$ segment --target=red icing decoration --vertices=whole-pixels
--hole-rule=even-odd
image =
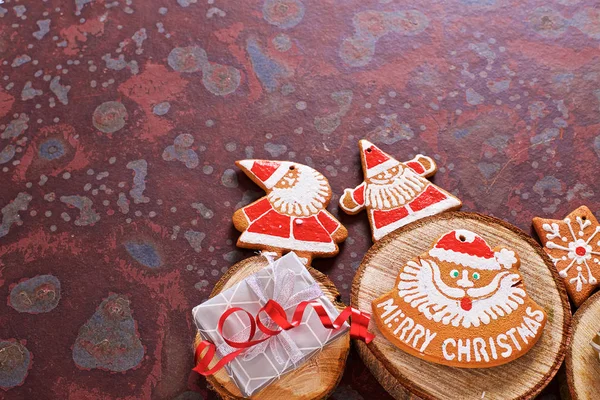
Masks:
[[[586,250],[585,248],[580,246],[575,249],[576,254],[579,256],[584,256],[586,254]]]
[[[353,192],[353,197],[355,201],[357,204],[362,205],[364,204],[364,196],[365,184],[361,185]]]
[[[376,228],[380,228],[386,226],[407,216],[408,212],[405,207],[401,207],[387,211],[373,210],[373,219],[375,223]]]
[[[460,302],[460,305],[463,310],[467,311],[471,310],[472,306],[472,301],[470,297],[463,297]]]
[[[267,198],[266,198],[250,205],[243,209],[249,220],[253,221],[271,209],[271,205]]]
[[[325,212],[320,212],[317,216],[318,219],[322,226],[326,229],[329,234],[331,234],[336,231],[340,224],[336,221],[330,216]]]
[[[280,165],[280,162],[266,161],[257,162],[255,161],[252,166],[251,171],[257,178],[264,182],[275,172]]]
[[[273,236],[277,236],[286,238],[290,238],[290,217],[280,214],[274,210],[271,210],[250,225],[247,230],[248,232],[265,233]]]
[[[437,243],[435,247],[480,257],[487,258],[494,258],[494,253],[483,239],[477,236],[474,239],[472,243],[460,241],[456,236],[456,232],[452,231],[441,238]]]
[[[367,169],[374,167],[390,159],[388,156],[375,146],[372,146],[367,149],[366,148],[364,152]]]
[[[315,216],[311,216],[311,217],[299,219],[296,219],[296,221],[302,221],[302,224],[293,223],[293,234],[295,239],[303,241],[308,241],[326,243],[331,241],[330,235],[326,229],[321,225]]]
[[[410,161],[412,162],[407,162],[406,165],[415,171],[419,175],[424,173],[425,171],[424,167],[418,162],[414,161]]]
[[[428,185],[427,189],[411,202],[410,205],[411,209],[416,212],[423,209],[429,206],[437,203],[447,198],[447,196],[439,190],[433,185]]]
[[[307,306],[311,306],[319,317],[323,326],[328,329],[339,329],[351,316],[350,325],[350,335],[352,339],[362,340],[367,344],[371,342],[375,336],[367,330],[371,314],[362,312],[349,306],[344,309],[333,322],[324,307],[317,301],[305,301],[298,304],[292,316],[291,321],[288,321],[286,312],[280,304],[273,300],[269,300],[258,312],[254,318],[248,311],[238,307],[233,307],[225,311],[219,319],[218,330],[227,344],[237,350],[225,356],[209,369],[216,352],[215,344],[205,340],[196,347],[195,356],[196,366],[193,370],[205,376],[214,374],[248,348],[258,344],[280,333],[284,330],[289,330],[300,325],[302,321],[304,312]],[[243,342],[234,342],[224,337],[222,331],[227,318],[237,312],[244,312],[250,319],[250,333],[248,339]],[[267,328],[262,322],[260,316],[264,311],[280,329],[274,330]],[[259,340],[252,340],[256,332],[256,326],[267,336]],[[207,349],[206,353],[202,356],[204,349]]]

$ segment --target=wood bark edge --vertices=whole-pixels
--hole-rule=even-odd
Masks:
[[[365,255],[354,277],[351,289],[351,305],[358,308],[358,295],[365,268],[374,254],[378,252],[379,248],[406,232],[438,220],[463,219],[476,220],[485,223],[497,224],[512,232],[534,248],[536,252],[544,261],[550,271],[559,293],[564,316],[562,328],[563,338],[551,368],[530,390],[516,400],[523,400],[530,399],[540,393],[545,386],[551,381],[558,371],[566,355],[566,351],[571,342],[571,309],[566,290],[563,282],[549,257],[532,237],[520,229],[504,221],[494,217],[472,212],[451,211],[418,220],[407,225],[391,233],[374,244]],[[354,343],[362,349],[359,353],[366,364],[379,381],[387,379],[387,375],[393,376],[408,391],[424,399],[435,400],[434,396],[423,390],[390,364],[380,351],[375,348],[374,344]],[[372,368],[362,355],[362,351],[369,351],[380,365],[376,365]],[[382,366],[386,371],[378,371]],[[371,310],[361,310],[369,312]]]
[[[341,351],[337,363],[337,367],[334,373],[337,374],[336,379],[331,381],[328,387],[324,388],[316,388],[315,392],[316,396],[311,396],[295,397],[298,399],[326,399],[332,394],[342,377],[350,347],[349,333],[345,334],[334,341],[345,341],[345,350]],[[262,256],[255,256],[241,261],[230,267],[215,285],[209,297],[212,298],[222,291],[230,279],[237,275],[246,273],[244,271],[248,266],[260,264],[266,266],[268,261]],[[308,265],[307,269],[326,295],[330,298],[336,307],[340,310],[346,307],[341,301],[341,295],[332,281],[324,274]],[[230,391],[213,376],[208,376],[206,379],[208,387],[215,392],[224,400],[240,400],[244,398]],[[304,365],[299,367],[297,371],[293,371],[288,374],[293,374],[298,371],[309,366],[309,363],[316,363],[323,353],[314,356]],[[194,349],[202,339],[197,333],[194,342]],[[257,397],[262,400],[269,398],[262,395],[260,390],[253,398]],[[278,385],[277,381],[270,385]],[[273,400],[281,399],[273,397]],[[287,374],[282,379],[286,379]]]

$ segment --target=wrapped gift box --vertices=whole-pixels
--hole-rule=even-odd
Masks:
[[[332,303],[322,292],[316,282],[294,252],[289,253],[229,289],[224,291],[193,309],[194,320],[203,338],[212,341],[217,348],[219,358],[236,350],[226,344],[217,328],[220,317],[230,307],[240,307],[255,316],[270,298],[276,301],[286,310],[289,320],[298,303],[309,300],[316,300],[322,304],[333,321],[340,313]],[[274,336],[262,343],[247,349],[225,367],[229,375],[246,397],[250,396],[292,370],[319,352],[325,345],[346,332],[348,328],[347,324],[336,330],[326,329],[312,308],[308,306],[301,324],[297,327]],[[228,318],[222,334],[230,340],[241,342],[248,339],[250,321],[243,313],[236,313]],[[274,325],[268,325],[269,318],[264,313],[260,319],[271,329],[279,329]],[[263,338],[263,332],[257,331],[255,339]]]

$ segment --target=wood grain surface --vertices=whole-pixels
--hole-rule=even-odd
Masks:
[[[389,393],[397,399],[406,398],[406,393],[398,388],[397,382],[417,396],[428,399],[528,399],[533,397],[545,387],[556,373],[562,362],[570,339],[570,308],[564,287],[547,256],[536,242],[522,231],[498,219],[474,213],[450,212],[415,222],[391,234],[374,245],[365,256],[354,279],[351,296],[352,305],[364,311],[370,311],[372,300],[391,290],[400,267],[407,261],[429,249],[432,243],[443,234],[454,229],[468,229],[482,236],[492,247],[503,245],[516,251],[522,260],[520,269],[528,295],[546,311],[548,320],[541,339],[529,352],[517,360],[501,366],[483,369],[462,369],[433,364],[409,355],[395,347],[379,332],[373,320],[368,328],[378,336],[368,345],[359,342],[355,343],[363,360],[384,387],[395,389]]]
[[[571,399],[576,400],[592,400],[600,398],[600,360],[597,352],[591,347],[590,343],[600,329],[600,291],[586,300],[573,317],[572,326],[572,338],[571,345],[567,351],[565,362],[568,389]]]
[[[285,375],[279,380],[253,395],[250,399],[263,400],[294,400],[325,399],[332,393],[342,377],[350,347],[349,332],[327,345],[319,354],[315,355],[297,369]],[[256,256],[241,261],[230,268],[215,286],[210,296],[210,298],[238,283],[248,276],[267,266],[267,260],[261,256]],[[244,397],[224,369],[213,375],[207,377],[207,381],[215,392],[223,399],[240,399]],[[339,301],[340,296],[337,289],[327,276],[309,266],[308,270],[319,285],[324,294],[341,310],[346,306]],[[197,334],[195,346],[202,339]]]

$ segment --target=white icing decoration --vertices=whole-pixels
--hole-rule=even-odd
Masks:
[[[382,210],[395,208],[403,205],[411,201],[429,185],[429,181],[417,174],[411,169],[407,167],[400,167],[398,174],[393,178],[391,182],[383,184],[373,183],[373,178],[365,189],[365,206]]]
[[[563,278],[566,278],[567,276],[567,272],[565,270],[561,270],[559,273],[559,276]]]
[[[365,179],[361,185],[351,190],[344,190],[343,196],[340,200],[340,206],[344,211],[353,214],[359,211],[364,207],[368,210],[370,223],[374,240],[376,241],[403,226],[414,221],[449,210],[459,208],[462,203],[455,197],[430,183],[426,178],[434,173],[436,169],[434,160],[426,156],[418,155],[413,159],[403,163],[386,154],[371,143],[361,139],[360,144]],[[384,155],[374,163],[367,162],[369,155],[374,150]],[[428,197],[420,198],[427,200],[427,206],[421,201],[414,202],[424,195]],[[359,201],[353,196],[364,190]],[[412,210],[411,204],[419,204],[419,209]],[[437,192],[435,196],[429,196],[428,191]],[[396,209],[398,213],[385,213]],[[382,210],[382,214],[374,212]]]
[[[586,227],[590,226],[591,225],[591,221],[590,220],[586,218],[585,222],[581,217],[577,216],[576,219],[576,220],[579,225],[581,233],[582,234]]]
[[[477,236],[475,233],[464,229],[458,229],[456,230],[455,231],[455,238],[461,241],[462,242],[469,243],[473,243],[475,240]],[[462,241],[461,239],[462,236]]]
[[[547,232],[546,236],[548,240],[545,245],[547,249],[563,251],[563,255],[558,258],[550,256],[555,265],[560,261],[571,260],[567,266],[559,271],[559,276],[563,278],[567,278],[569,274],[569,270],[576,264],[577,276],[568,280],[569,284],[574,284],[577,292],[582,291],[584,284],[596,285],[597,281],[590,268],[588,262],[591,258],[593,254],[600,254],[593,251],[592,246],[589,244],[600,230],[597,226],[588,238],[584,238],[585,230],[593,223],[588,219],[584,220],[577,215],[575,223],[578,225],[579,229],[576,235],[573,229],[571,218],[565,218],[564,221],[568,226],[571,238],[564,237],[560,238],[563,242],[567,242],[566,246],[555,243],[551,240],[560,237],[558,224],[554,223],[550,224],[543,224],[542,228]],[[586,268],[587,278],[583,274],[583,264]],[[600,240],[596,244],[600,246]],[[583,248],[583,254],[577,254],[580,253]],[[595,258],[594,263],[598,263]]]
[[[466,266],[476,269],[494,270],[498,270],[502,269],[496,259],[490,258],[485,258],[444,249],[438,248],[433,248],[429,251],[429,255],[443,262],[449,262]]]
[[[545,236],[550,240],[554,238],[560,237],[559,227],[557,223],[547,224],[549,223],[545,223],[541,226],[546,232],[550,232]]]
[[[573,284],[574,282],[576,285],[576,290],[577,292],[581,292],[583,287],[584,282],[585,284],[589,283],[587,281],[580,272],[579,272],[576,277],[569,280],[569,283]]]
[[[397,288],[400,297],[430,320],[457,327],[461,326],[465,328],[476,327],[488,324],[492,321],[515,311],[524,301],[526,294],[524,290],[514,285],[521,280],[520,275],[501,270],[487,286],[480,288],[463,289],[449,286],[444,283],[438,266],[434,261],[421,259],[420,263],[409,261],[400,275],[400,280]],[[470,296],[473,300],[471,309],[467,311],[461,308],[460,300],[465,294]]]
[[[292,237],[288,238],[278,237],[271,235],[253,232],[244,231],[240,237],[240,241],[247,243],[273,247],[283,249],[316,253],[330,253],[336,251],[336,246],[333,241],[327,242],[301,241]]]
[[[509,269],[510,268],[517,263],[517,258],[514,251],[512,251],[504,248],[499,251],[500,252],[495,253],[495,256],[500,265],[501,265],[505,268]]]
[[[280,178],[271,189],[265,184],[267,196],[257,201],[263,203],[260,209],[263,214],[257,215],[257,208],[251,214],[248,210],[254,203],[241,209],[248,225],[239,237],[240,243],[258,245],[262,248],[270,248],[310,253],[335,254],[338,249],[333,237],[342,225],[325,210],[331,190],[325,177],[311,167],[290,162],[279,162],[279,166],[267,180],[276,175]],[[244,160],[240,162],[248,176],[254,176],[251,170],[255,163],[263,160]],[[295,235],[302,229],[302,225],[311,222],[311,231],[315,232],[315,236],[304,234],[300,240]],[[273,226],[273,230],[267,229],[251,229],[253,224],[258,223]],[[273,231],[285,227],[286,237]],[[278,172],[283,169],[283,175]],[[284,187],[283,182],[289,184]]]
[[[294,186],[282,188],[273,187],[267,196],[274,208],[287,215],[306,216],[314,215],[325,208],[326,202],[331,193],[331,190],[324,176],[314,169],[304,165],[287,162],[282,162],[278,169],[283,169],[287,172],[292,165],[298,173],[298,179],[285,175],[279,180],[287,181]]]
[[[447,210],[455,208],[461,204],[459,200],[453,197],[447,197],[447,198],[429,206],[416,212],[412,211],[409,205],[405,206],[409,214],[405,217],[382,227],[378,229],[375,225],[371,225],[374,239],[378,240],[399,228],[409,223],[429,216],[438,214]],[[372,216],[375,209],[371,209],[370,212]]]
[[[550,248],[551,249],[559,249],[568,251],[569,249],[550,241],[551,242],[547,242],[546,247]]]

